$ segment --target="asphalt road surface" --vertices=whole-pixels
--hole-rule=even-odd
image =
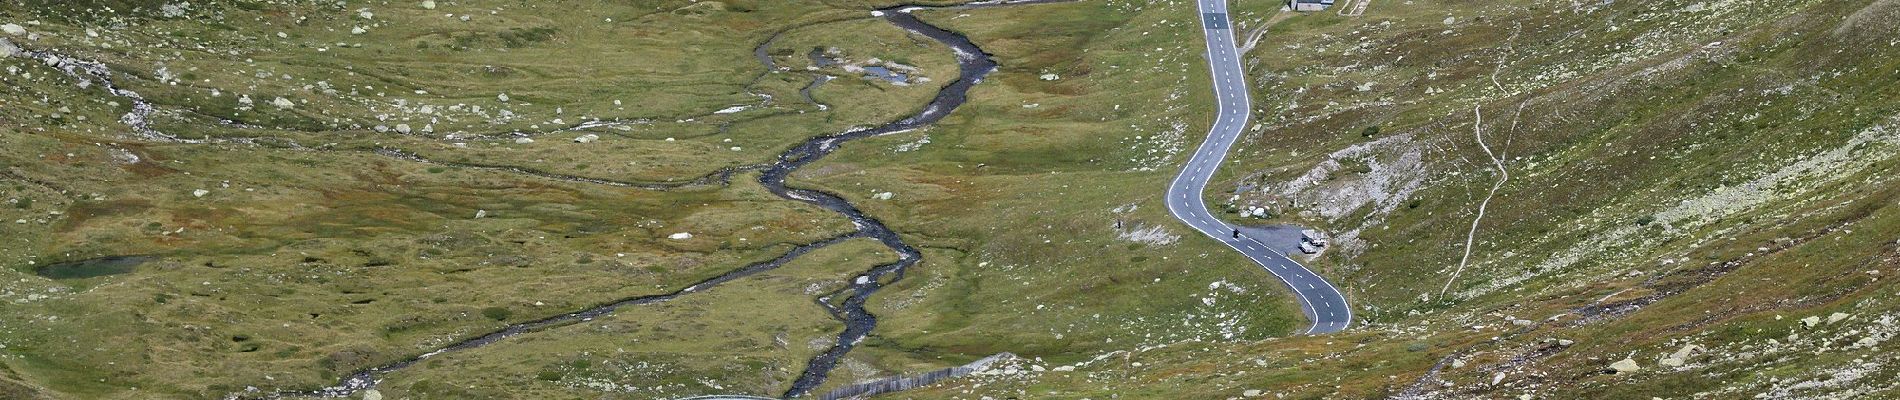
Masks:
[[[1343,294],[1332,284],[1281,252],[1243,233],[1236,238],[1234,231],[1241,228],[1222,221],[1209,212],[1201,194],[1248,122],[1251,105],[1224,0],[1197,0],[1202,16],[1208,60],[1213,78],[1213,88],[1218,104],[1218,117],[1210,130],[1208,139],[1197,149],[1171,184],[1166,197],[1168,207],[1173,215],[1202,233],[1223,243],[1244,255],[1280,279],[1292,290],[1312,324],[1305,332],[1309,334],[1333,333],[1347,328],[1352,320],[1352,312]]]

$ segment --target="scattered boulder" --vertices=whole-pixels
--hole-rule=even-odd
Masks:
[[[19,56],[23,54],[23,50],[19,48],[4,37],[0,37],[0,58],[7,58]]]
[[[370,389],[364,391],[362,396],[363,400],[382,400],[383,396],[378,390],[374,389]]]
[[[1868,337],[1864,337],[1855,342],[1853,346],[1857,348],[1871,347],[1879,344],[1880,340],[1874,337],[1870,336]]]
[[[891,200],[895,195],[891,192],[881,192],[873,195],[872,198],[879,200]]]
[[[497,99],[500,102],[508,102],[510,101],[510,97],[505,93],[502,93],[498,94]]]
[[[587,134],[577,137],[573,141],[576,143],[590,143],[599,140],[599,136],[595,134]]]
[[[432,0],[425,0],[420,3],[421,8],[428,10],[432,10],[436,9],[436,2]]]
[[[295,103],[285,98],[281,97],[276,97],[271,103],[276,107],[282,109],[289,109],[295,107]]]
[[[1820,324],[1821,320],[1819,316],[1812,316],[1805,318],[1801,319],[1800,322],[1805,328],[1812,328]]]
[[[197,189],[192,192],[192,196],[201,198],[209,194],[210,191],[203,189]]]
[[[10,35],[18,36],[28,34],[27,30],[23,27],[17,24],[7,23],[9,24],[0,25],[0,31]]]
[[[1050,73],[1041,74],[1039,78],[1044,81],[1055,81],[1060,79],[1060,76],[1058,74]]]
[[[692,234],[685,232],[681,232],[679,233],[675,233],[669,236],[669,239],[680,240],[684,240],[693,238]]]
[[[1610,370],[1617,374],[1621,374],[1632,373],[1640,370],[1640,366],[1632,359],[1626,358],[1610,365]]]
[[[522,137],[514,140],[514,143],[519,144],[530,144],[536,142],[532,138]]]
[[[1257,389],[1248,389],[1243,392],[1243,397],[1256,397],[1261,396],[1263,392]]]
[[[1691,357],[1695,352],[1703,350],[1700,346],[1693,344],[1689,344],[1668,355],[1658,362],[1660,365],[1670,367],[1679,367],[1685,364],[1686,358]]]
[[[1828,316],[1825,323],[1832,324],[1844,320],[1850,317],[1850,315],[1845,313],[1835,312]]]

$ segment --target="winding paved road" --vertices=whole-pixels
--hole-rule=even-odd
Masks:
[[[1226,0],[1197,0],[1202,16],[1209,66],[1212,72],[1215,96],[1218,100],[1218,116],[1210,131],[1208,139],[1197,149],[1170,186],[1165,201],[1172,214],[1198,231],[1220,241],[1244,255],[1282,280],[1297,297],[1303,311],[1314,324],[1305,333],[1318,334],[1337,332],[1348,327],[1352,320],[1352,312],[1343,294],[1332,284],[1279,251],[1244,234],[1235,237],[1234,231],[1242,227],[1226,223],[1209,212],[1201,196],[1207,184],[1248,122],[1251,105],[1226,7]]]

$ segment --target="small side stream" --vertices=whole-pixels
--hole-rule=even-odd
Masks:
[[[268,394],[242,393],[228,395],[227,399],[247,399],[252,398],[275,399],[290,397],[346,397],[375,386],[383,375],[412,366],[430,358],[445,354],[478,348],[515,336],[570,324],[588,321],[611,313],[623,307],[656,303],[666,301],[689,294],[710,289],[724,283],[777,268],[811,251],[865,236],[860,232],[836,237],[796,247],[774,259],[748,265],[669,293],[627,298],[584,310],[511,325],[499,330],[457,342],[439,349],[395,362],[358,371],[343,378],[337,385],[313,390],[273,392]]]

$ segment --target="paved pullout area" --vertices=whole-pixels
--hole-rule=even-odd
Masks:
[[[1196,150],[1172,183],[1166,196],[1167,204],[1172,214],[1198,231],[1220,241],[1244,255],[1286,283],[1301,303],[1302,310],[1314,324],[1305,332],[1312,334],[1337,332],[1349,326],[1352,320],[1352,312],[1343,294],[1332,284],[1279,251],[1245,234],[1235,235],[1242,227],[1226,223],[1209,212],[1201,196],[1207,184],[1248,122],[1251,107],[1238,52],[1226,9],[1226,0],[1197,0],[1202,15],[1208,60],[1213,79],[1213,87],[1218,104],[1217,118],[1211,128],[1208,139]]]

